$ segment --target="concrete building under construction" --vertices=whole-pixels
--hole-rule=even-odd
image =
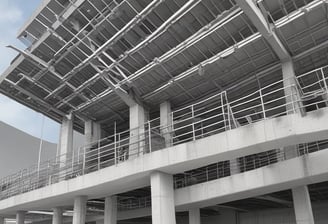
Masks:
[[[19,31],[18,37],[26,46],[25,51],[9,45],[18,55],[0,78],[0,92],[5,95],[39,112],[61,124],[59,148],[56,158],[0,179],[0,224],[16,220],[16,224],[33,223],[162,224],[295,224],[324,224],[328,219],[328,139],[328,0],[44,0],[34,14]],[[76,149],[72,146],[73,130],[85,134],[84,146]]]

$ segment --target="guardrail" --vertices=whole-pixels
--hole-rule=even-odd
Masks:
[[[23,193],[102,169],[106,167],[113,166],[123,162],[163,148],[199,139],[263,120],[301,111],[315,110],[328,105],[328,89],[327,85],[328,67],[323,67],[301,75],[291,80],[280,80],[265,86],[238,99],[229,99],[227,92],[222,92],[192,105],[171,112],[171,125],[161,127],[159,118],[148,121],[142,126],[112,135],[74,151],[70,154],[64,154],[41,164],[39,170],[36,165],[0,180],[0,200]],[[223,176],[229,174],[227,166],[221,163]]]
[[[283,161],[290,159],[290,157],[286,156],[284,149],[275,149],[268,151],[264,152],[246,156],[238,158],[233,160],[227,161],[223,161],[213,164],[192,170],[186,172],[181,174],[176,174],[174,177],[174,188],[181,188],[218,179],[236,174],[245,172],[263,167]],[[324,141],[319,141],[295,145],[296,154],[293,156],[297,157],[309,154],[318,151],[323,150],[328,148],[328,140],[322,140]]]

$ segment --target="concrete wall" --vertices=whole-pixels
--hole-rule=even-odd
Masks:
[[[38,156],[40,143],[40,139],[34,137],[13,127],[2,122],[0,122],[0,178],[14,173],[22,169],[28,168],[32,165],[37,164],[38,160]],[[55,158],[57,145],[55,144],[44,141],[42,151],[42,160],[44,161],[51,158]]]

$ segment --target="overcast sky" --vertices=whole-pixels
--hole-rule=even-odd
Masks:
[[[30,16],[42,1],[43,0],[0,0],[0,75],[8,67],[12,59],[16,56],[15,52],[4,47],[8,45],[13,45],[25,50],[25,46],[16,39],[16,35],[19,29]],[[33,111],[22,105],[0,94],[0,120],[25,132],[37,137],[41,137],[42,123],[42,115]],[[46,118],[44,124],[43,138],[46,140],[57,143],[58,142],[59,126],[58,124],[51,120]]]

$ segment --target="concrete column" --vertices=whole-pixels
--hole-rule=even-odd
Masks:
[[[139,154],[143,154],[145,145],[144,141],[140,141],[144,139],[144,134],[145,130],[144,128],[144,124],[146,121],[145,111],[143,107],[139,104],[135,104],[131,106],[129,111],[130,113],[130,137],[129,154],[129,158],[134,158],[138,156]]]
[[[95,122],[91,120],[89,120],[85,122],[85,131],[84,129],[85,141],[86,145],[90,144],[97,141],[101,139],[101,126],[100,124]]]
[[[110,196],[105,198],[105,202],[104,217],[104,224],[116,224],[117,222],[117,197],[115,196]]]
[[[175,211],[174,197],[173,180],[173,175],[167,174],[160,172],[155,172],[151,174],[151,190],[152,212],[152,224],[176,224]]]
[[[285,88],[284,90],[286,98],[286,105],[287,103],[286,109],[288,114],[291,114],[295,112],[298,113],[304,114],[304,110],[302,107],[302,102],[296,103],[296,100],[300,100],[300,94],[297,88],[297,83],[295,77],[295,72],[292,60],[288,60],[290,61],[282,62],[282,67],[283,79],[284,79],[283,83]],[[294,87],[291,86],[294,85]]]
[[[53,211],[52,224],[62,224],[63,222],[63,212],[62,208],[58,207],[56,208],[54,208]]]
[[[303,186],[292,189],[293,200],[294,208],[296,219],[296,224],[314,224],[314,219],[312,209],[311,202],[307,186]]]
[[[59,150],[58,155],[64,155],[60,157],[61,166],[63,166],[71,159],[73,147],[73,115],[69,115],[63,119],[61,126],[60,133]]]
[[[165,142],[165,147],[169,147],[173,145],[172,131],[173,129],[173,120],[171,110],[171,106],[170,102],[166,101],[161,104],[160,105],[160,126],[162,127],[166,127],[161,129],[161,134],[163,135]]]
[[[24,211],[17,211],[16,216],[16,224],[24,224],[25,220],[25,216],[26,212]]]
[[[86,216],[86,207],[87,197],[85,196],[77,196],[74,200],[74,205],[73,220],[72,224],[85,224]]]
[[[0,217],[0,224],[5,224],[5,218],[1,216]]]
[[[200,213],[200,209],[198,208],[193,208],[195,209],[190,209],[189,212],[189,224],[200,224],[201,222]]]

